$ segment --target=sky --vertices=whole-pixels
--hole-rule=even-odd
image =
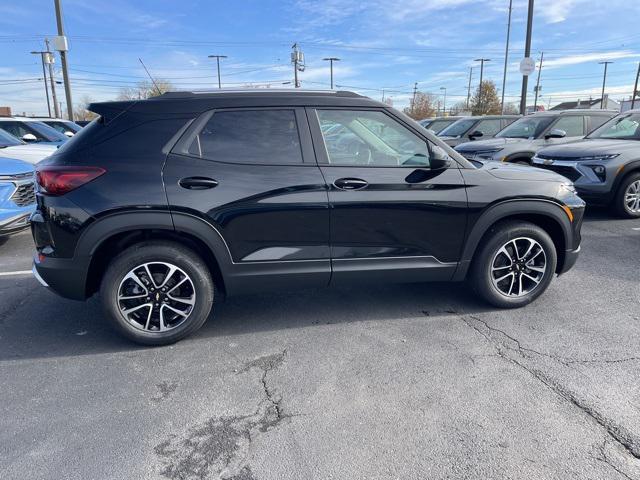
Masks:
[[[372,0],[364,1],[342,0],[238,0],[234,1],[174,0],[62,0],[65,27],[70,47],[68,58],[74,103],[114,100],[122,89],[148,78],[138,58],[142,59],[153,77],[169,80],[180,91],[217,88],[216,62],[207,55],[227,55],[221,62],[223,87],[292,87],[293,68],[290,62],[291,45],[296,41],[305,55],[306,70],[300,73],[302,88],[329,89],[329,64],[322,58],[339,57],[334,67],[335,88],[353,90],[376,99],[390,98],[397,109],[409,104],[416,81],[420,91],[435,95],[448,106],[466,99],[471,66],[473,88],[479,83],[479,65],[474,58],[489,58],[483,76],[502,89],[509,0]],[[537,58],[544,52],[540,102],[546,106],[569,100],[600,97],[604,67],[597,62],[609,60],[606,92],[614,99],[630,98],[640,57],[640,2],[627,0],[535,0],[531,56]],[[44,49],[44,39],[56,35],[54,0],[1,0],[0,5],[0,106],[10,106],[15,114],[47,114],[40,57],[29,52]],[[523,56],[528,0],[513,0],[512,26],[505,95],[508,102],[519,103],[522,77],[517,68]],[[530,105],[537,73],[529,78]],[[61,82],[60,59],[56,56],[55,77]],[[65,100],[61,84],[57,90],[59,100]]]

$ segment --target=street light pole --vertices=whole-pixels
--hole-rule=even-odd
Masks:
[[[218,88],[221,89],[221,83],[220,64],[220,58],[224,59],[228,58],[227,56],[223,55],[208,55],[208,58],[216,58],[217,68],[217,70]]]
[[[67,58],[66,56],[67,52],[66,38],[64,32],[62,13],[61,0],[54,0],[55,6],[58,37],[64,42],[64,48],[56,47],[60,54],[66,99],[67,107],[67,115],[69,120],[73,121],[73,105],[71,91],[70,80],[68,71]]]
[[[41,59],[42,68],[43,74],[43,83],[44,83],[46,99],[48,111],[48,116],[51,117],[51,109],[48,89],[47,84],[47,77],[45,67],[45,53],[47,52],[41,51],[31,51],[30,54],[36,54],[40,55]]]
[[[471,84],[473,71],[473,67],[470,67],[469,79],[468,84],[468,92],[466,105],[466,109],[469,110],[470,104],[471,88]]]
[[[639,61],[635,82],[632,100],[631,107],[632,110],[635,106],[636,97],[638,96],[638,84],[640,77],[640,63]]]
[[[331,90],[335,89],[334,88],[333,71],[333,62],[336,61],[340,61],[340,59],[336,57],[326,57],[328,58],[323,58],[323,61],[329,61],[330,63],[330,80]]]
[[[480,59],[476,59],[473,61],[480,62],[481,66],[480,67],[480,79],[478,95],[478,106],[480,107],[480,111],[482,114],[482,101],[483,79],[483,71],[484,63],[487,62],[491,61],[491,59],[485,58],[478,58]]]
[[[510,0],[509,3],[508,24],[506,41],[505,54],[504,64],[503,79],[502,88],[501,109],[501,113],[504,114],[504,110],[505,102],[504,104],[505,96],[506,80],[507,76],[508,60],[509,50],[510,34],[511,26],[512,8],[512,4],[513,0]]]
[[[599,62],[599,64],[604,65],[604,69],[603,82],[601,100],[601,109],[604,109],[605,97],[605,88],[606,84],[607,70],[608,64],[615,63],[611,61],[602,61],[604,62]]]
[[[544,52],[541,52],[541,55],[537,78],[535,89],[534,111],[534,112],[537,111],[537,103],[539,94],[540,86],[540,80],[541,72],[543,64]]]
[[[45,38],[47,63],[48,64],[50,84],[51,84],[52,101],[54,108],[54,113],[56,118],[61,118],[61,112],[58,105],[57,97],[55,87],[55,81],[53,69],[53,64],[55,60],[54,55],[50,52],[49,39]]]
[[[446,113],[446,102],[447,88],[445,87],[439,87],[441,88],[439,89],[444,91],[443,106],[443,117]]]
[[[533,21],[534,7],[534,0],[528,0],[528,7],[527,28],[526,33],[525,54],[525,58],[529,58],[531,50],[532,25]],[[520,115],[525,115],[526,113],[527,92],[528,84],[528,75],[523,75],[521,95],[520,110]]]

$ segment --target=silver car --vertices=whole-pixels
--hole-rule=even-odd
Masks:
[[[31,164],[15,159],[0,157],[0,237],[14,233],[29,227],[29,218],[35,207],[34,176],[34,169]]]
[[[629,218],[640,218],[640,110],[633,110],[618,115],[588,135],[581,141],[570,144],[542,149],[533,158],[534,166],[550,170],[563,175],[573,182],[580,196],[590,204],[609,205],[619,215]]]
[[[482,162],[491,161],[497,161],[518,163],[530,165],[532,158],[536,152],[544,147],[572,142],[580,140],[589,132],[600,126],[614,116],[617,112],[602,110],[575,110],[538,112],[528,115],[516,121],[498,133],[493,139],[468,142],[458,145],[455,149],[469,160]]]
[[[461,118],[438,133],[438,137],[450,146],[453,147],[465,142],[481,139],[483,140],[492,138],[499,132],[512,123],[521,118],[519,115],[488,115],[484,116],[470,116]]]

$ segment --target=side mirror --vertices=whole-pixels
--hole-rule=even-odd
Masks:
[[[29,132],[21,137],[23,141],[28,142],[33,142],[37,141],[37,137]]]
[[[478,130],[476,130],[468,135],[469,139],[473,140],[477,138],[481,137],[484,135],[482,131]]]
[[[552,129],[552,130],[548,132],[545,136],[545,140],[556,138],[563,138],[567,135],[566,131],[559,129]]]
[[[432,148],[432,156],[430,160],[430,170],[435,171],[439,171],[444,170],[450,167],[452,162],[449,156],[444,149],[438,146],[434,145]]]
[[[68,130],[64,132],[64,136],[65,135],[68,137],[72,137],[74,136],[74,132]]]

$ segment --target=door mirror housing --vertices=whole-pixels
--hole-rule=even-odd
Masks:
[[[566,131],[559,129],[552,129],[552,130],[548,132],[545,136],[545,140],[556,138],[563,138],[567,135]]]
[[[64,136],[65,135],[70,138],[74,136],[74,132],[73,132],[69,130],[68,130],[64,132]]]
[[[483,132],[479,130],[476,130],[474,131],[468,135],[469,139],[471,140],[475,140],[477,138],[482,137],[484,136]]]
[[[439,171],[444,170],[450,167],[452,162],[451,158],[449,156],[444,149],[436,145],[432,145],[432,154],[430,160],[430,170],[435,171]]]
[[[37,137],[29,132],[21,137],[22,140],[26,142],[33,142],[37,141]]]

